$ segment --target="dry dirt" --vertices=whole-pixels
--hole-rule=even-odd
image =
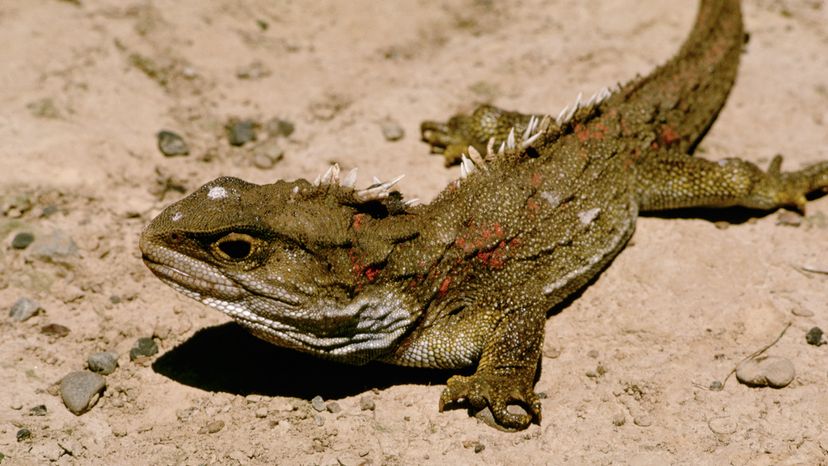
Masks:
[[[694,2],[538,0],[505,3],[481,0],[339,1],[8,0],[0,3],[0,265],[0,451],[4,464],[554,464],[828,464],[828,346],[807,345],[804,334],[814,326],[828,327],[828,275],[800,271],[801,264],[828,268],[828,196],[814,201],[800,227],[777,225],[777,212],[751,220],[738,213],[641,219],[632,244],[576,301],[548,320],[542,373],[536,389],[545,394],[543,423],[518,434],[496,431],[460,410],[437,413],[437,401],[448,374],[374,366],[352,369],[262,345],[212,310],[179,295],[152,276],[141,262],[136,242],[141,229],[165,205],[220,174],[259,182],[315,176],[336,160],[345,170],[358,165],[364,179],[408,174],[399,187],[408,196],[429,200],[457,174],[418,141],[418,122],[468,110],[482,100],[524,111],[555,112],[575,98],[650,70],[676,50],[694,19]],[[739,156],[764,164],[776,153],[785,154],[788,168],[828,158],[828,8],[822,0],[756,1],[744,5],[750,38],[731,100],[701,148],[705,158]],[[109,348],[120,353],[120,368],[107,377],[106,393],[88,413],[76,417],[65,408],[55,389],[64,374],[84,368],[87,355]],[[798,376],[784,389],[749,388],[731,379],[721,392],[703,388],[725,376],[737,361],[773,340],[790,321],[792,325],[770,353],[793,361]],[[293,135],[275,140],[285,157],[268,169],[254,159],[255,145],[229,147],[223,127],[233,117],[264,122],[276,117],[295,123]],[[166,158],[156,148],[156,133],[164,128],[182,134],[190,145],[190,156]],[[55,231],[74,240],[78,252],[44,261],[34,253]],[[4,313],[24,295],[40,302],[45,310],[27,321],[15,323]],[[153,335],[161,348],[157,356],[131,363],[128,353],[136,339]],[[386,141],[380,127],[389,118],[406,131],[401,141]],[[11,248],[12,237],[21,232],[35,233],[35,243],[23,251]],[[317,394],[341,410],[317,413],[309,402]],[[69,327],[65,336],[43,334],[48,323]],[[31,431],[31,439],[16,440],[21,428]]]

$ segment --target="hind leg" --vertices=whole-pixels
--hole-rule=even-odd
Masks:
[[[828,161],[815,164],[797,171],[781,172],[782,156],[775,156],[766,172],[752,163],[734,158],[714,162],[681,154],[664,154],[637,161],[632,165],[636,176],[636,187],[640,210],[649,211],[695,207],[718,207],[741,206],[755,209],[770,210],[782,207],[792,207],[804,213],[807,193],[828,189]]]

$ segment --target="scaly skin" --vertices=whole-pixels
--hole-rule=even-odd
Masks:
[[[517,430],[541,420],[541,405],[533,387],[539,359],[546,313],[600,272],[625,245],[633,231],[639,211],[699,206],[744,206],[768,210],[787,205],[803,209],[806,193],[828,187],[828,161],[793,173],[780,173],[778,158],[766,174],[750,163],[735,159],[715,162],[688,156],[718,115],[734,79],[744,39],[738,0],[703,0],[694,29],[677,56],[645,78],[638,79],[554,122],[548,119],[522,137],[522,129],[534,125],[529,116],[485,106],[470,117],[457,116],[448,124],[424,122],[423,137],[437,149],[458,154],[470,144],[482,152],[492,137],[497,148],[513,125],[518,129],[514,143],[502,155],[487,154],[485,163],[473,148],[463,170],[472,173],[447,187],[431,204],[411,208],[389,185],[355,191],[351,176],[338,181],[338,168],[313,184],[303,180],[258,186],[233,178],[218,178],[165,209],[144,231],[140,245],[146,265],[161,279],[183,293],[232,316],[258,336],[275,344],[354,364],[377,360],[399,365],[456,369],[476,367],[472,376],[452,376],[440,398],[440,408],[464,400],[476,409],[489,407],[498,425]],[[525,412],[510,412],[509,405],[520,405]]]

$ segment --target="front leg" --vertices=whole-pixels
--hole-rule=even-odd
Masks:
[[[541,419],[541,406],[539,397],[533,390],[544,334],[545,311],[539,306],[520,306],[507,311],[486,341],[476,372],[470,376],[453,376],[448,380],[447,385],[440,398],[439,406],[440,412],[449,404],[464,400],[474,409],[479,410],[489,406],[496,423],[508,429],[526,429],[532,421],[540,425]],[[509,405],[518,405],[524,409],[526,413],[515,413],[508,410]]]
[[[467,151],[469,146],[473,146],[481,153],[486,153],[486,148],[490,139],[494,138],[494,145],[495,151],[506,139],[514,127],[515,137],[519,140],[533,115],[508,111],[489,105],[481,105],[470,115],[457,115],[450,118],[448,122],[424,121],[421,125],[422,140],[431,145],[432,153],[442,153],[447,167],[460,162],[461,155]]]

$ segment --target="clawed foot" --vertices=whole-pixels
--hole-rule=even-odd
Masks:
[[[523,430],[529,426],[533,421],[540,425],[541,419],[541,405],[539,396],[532,390],[532,382],[526,383],[522,382],[519,377],[502,376],[489,373],[476,373],[471,376],[453,376],[448,380],[446,388],[441,395],[438,408],[442,412],[446,406],[464,400],[475,410],[481,410],[485,407],[489,407],[496,423],[507,429]],[[524,409],[525,413],[516,413],[509,410],[509,406],[519,406]]]
[[[458,164],[461,160],[461,156],[467,149],[470,144],[464,137],[458,135],[456,131],[452,129],[452,120],[448,123],[444,123],[433,121],[424,121],[421,125],[421,137],[422,141],[428,143],[431,147],[431,153],[443,154],[445,166],[450,166]]]

